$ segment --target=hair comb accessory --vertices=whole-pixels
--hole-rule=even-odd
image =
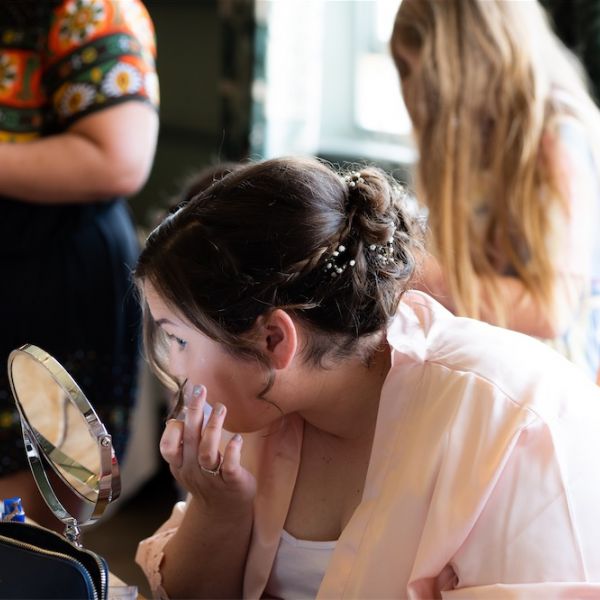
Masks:
[[[341,244],[332,253],[327,260],[324,267],[325,271],[329,273],[331,277],[336,277],[344,272],[347,266],[353,267],[355,264],[355,259],[343,260],[343,256],[346,251],[346,247]]]
[[[349,188],[353,189],[359,184],[364,183],[365,181],[360,172],[355,172],[351,174],[344,177],[344,181],[345,181]]]
[[[368,248],[370,252],[374,252],[377,260],[383,264],[393,263],[395,259],[394,258],[394,237],[396,229],[395,225],[392,225],[392,232],[390,237],[387,242],[383,245],[379,244],[370,244]]]
[[[349,259],[345,256],[346,248],[342,243],[325,260],[324,271],[329,274],[332,279],[342,274],[348,266],[354,267],[356,263],[354,258]],[[394,239],[396,228],[392,223],[391,228],[391,234],[388,240],[385,244],[371,244],[367,247],[370,252],[374,253],[377,261],[384,265],[395,262],[394,251]]]

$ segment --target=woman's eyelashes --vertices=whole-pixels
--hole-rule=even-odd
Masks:
[[[170,340],[174,341],[177,345],[180,350],[182,350],[186,348],[188,342],[187,341],[180,338],[173,334],[165,332],[166,337]]]

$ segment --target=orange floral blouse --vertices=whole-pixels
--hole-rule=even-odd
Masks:
[[[52,11],[46,28],[34,30],[0,26],[0,142],[23,142],[63,130],[80,117],[127,100],[136,99],[158,106],[159,99],[158,82],[155,67],[156,50],[154,29],[148,13],[140,0],[62,0]]]

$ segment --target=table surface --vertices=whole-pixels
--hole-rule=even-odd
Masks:
[[[109,571],[109,583],[108,600],[117,599],[122,598],[122,594],[119,594],[119,588],[124,588],[128,585],[115,575]],[[136,596],[136,600],[145,600],[145,598],[138,592]]]

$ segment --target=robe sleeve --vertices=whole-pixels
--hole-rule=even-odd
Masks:
[[[168,596],[162,586],[162,577],[160,569],[164,554],[164,549],[166,545],[175,533],[180,525],[187,508],[187,501],[176,503],[168,520],[163,523],[157,531],[150,537],[140,542],[137,550],[135,559],[137,563],[143,570],[149,583],[149,585],[155,598],[168,599]]]

